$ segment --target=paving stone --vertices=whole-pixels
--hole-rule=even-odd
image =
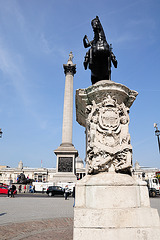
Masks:
[[[20,223],[12,223],[7,225],[1,226],[0,227],[0,239],[3,240],[18,240],[22,239],[27,240],[41,240],[43,239],[48,240],[52,239],[53,240],[72,240],[73,238],[73,218],[57,218],[53,219],[44,220],[36,221],[32,221]]]

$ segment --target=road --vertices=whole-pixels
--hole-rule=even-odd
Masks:
[[[45,194],[32,194],[34,195],[28,194],[24,194],[22,195],[18,194],[13,198],[9,198],[5,196],[1,196],[0,199],[0,212],[0,225],[6,224],[14,222],[22,222],[34,220],[45,219],[59,218],[64,217],[73,218],[73,198],[71,197],[67,200],[64,199],[64,197],[49,197]]]
[[[152,208],[156,208],[158,211],[160,217],[160,196],[156,196],[155,198],[150,198],[150,203]]]
[[[9,223],[10,222],[18,222],[34,220],[41,219],[47,219],[61,217],[69,217],[73,218],[73,198],[71,197],[70,196],[68,200],[63,199],[65,198],[61,196],[48,197],[47,193],[41,194],[43,193],[34,193],[36,194],[28,193],[23,193],[15,195],[15,198],[9,198],[5,195],[0,195],[0,203],[1,209],[0,216],[1,218],[0,225]],[[160,216],[160,196],[158,196],[154,198],[150,198],[151,207],[157,209]]]

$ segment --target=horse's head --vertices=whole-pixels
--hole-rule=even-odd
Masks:
[[[96,18],[91,21],[92,29],[93,27],[94,33],[97,29],[98,30],[100,31],[102,28],[100,21],[98,16],[96,16]]]

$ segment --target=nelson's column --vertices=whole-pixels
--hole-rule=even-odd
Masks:
[[[67,64],[63,64],[65,76],[66,76],[65,81],[64,105],[63,112],[63,117],[62,138],[62,142],[60,145],[54,152],[57,156],[57,160],[56,173],[54,177],[57,183],[58,182],[66,182],[70,181],[72,182],[76,182],[75,163],[75,159],[78,155],[78,151],[77,151],[72,143],[72,133],[73,111],[73,79],[74,75],[76,72],[76,64],[73,64],[73,56],[72,52],[70,52],[69,57]]]

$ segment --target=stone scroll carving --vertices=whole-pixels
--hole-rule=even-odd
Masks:
[[[132,147],[130,143],[130,135],[128,131],[129,119],[129,109],[123,102],[120,104],[117,103],[117,99],[113,96],[111,97],[108,93],[108,95],[103,101],[98,104],[93,100],[91,105],[86,106],[86,123],[87,145],[87,157],[86,161],[88,166],[88,174],[94,174],[100,172],[107,171],[111,171],[129,173],[132,166]]]

